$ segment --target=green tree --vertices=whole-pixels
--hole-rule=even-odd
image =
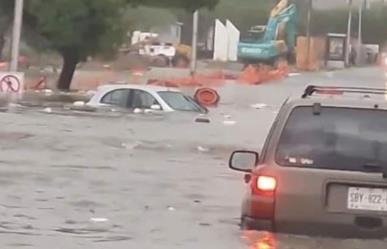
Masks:
[[[181,7],[189,11],[204,6],[212,7],[216,4],[217,0],[188,0],[186,1],[176,0],[75,0],[29,0],[25,2],[25,22],[29,25],[39,34],[49,42],[51,48],[59,52],[63,58],[63,66],[61,74],[58,81],[58,89],[69,90],[75,70],[77,64],[88,56],[110,50],[112,51],[120,45],[123,37],[127,30],[127,24],[124,19],[125,13],[125,8],[127,4],[157,6],[168,8],[169,7]]]
[[[374,4],[371,9],[364,11],[363,22],[363,39],[365,43],[376,43],[382,45],[387,41],[387,31],[385,26],[387,22],[387,7],[383,5],[378,4]],[[356,16],[355,23],[358,21],[358,16]]]
[[[130,7],[127,9],[125,15],[127,16],[124,18],[129,19],[130,27],[136,30],[148,31],[155,27],[159,27],[169,25],[178,21],[176,17],[169,9],[165,9],[156,7],[138,6],[140,7]]]
[[[206,39],[207,35],[208,29],[214,25],[215,19],[219,19],[223,21],[227,19],[234,23],[241,32],[243,37],[250,27],[257,25],[264,25],[267,23],[269,14],[271,9],[274,5],[276,1],[266,0],[243,0],[243,4],[238,0],[220,0],[215,8],[200,11],[199,30],[199,39]],[[171,10],[178,18],[182,23],[186,24],[183,34],[183,41],[190,45],[192,30],[190,28],[192,25],[192,14],[188,12],[177,9]]]
[[[167,8],[179,8],[192,12],[198,9],[205,7],[212,9],[218,4],[219,0],[126,0],[129,2],[133,4],[134,5],[145,5],[154,7]]]
[[[51,48],[59,52],[63,59],[63,68],[58,83],[58,88],[66,90],[70,88],[71,83],[76,66],[79,62],[87,57],[103,50],[113,48],[123,35],[124,27],[122,21],[120,10],[125,0],[52,0],[48,1],[40,0],[31,0],[26,1],[25,12],[25,21],[39,34],[49,42]]]
[[[13,12],[14,1],[0,0],[0,60],[4,59],[3,58],[3,49],[5,45],[5,37],[8,30],[11,25],[12,22]]]
[[[324,35],[328,33],[347,33],[348,9],[346,8],[336,8],[338,9],[322,10],[313,10],[312,26],[311,29],[313,35]],[[384,25],[387,23],[387,14],[386,16],[387,7],[381,5],[375,2],[370,9],[365,9],[363,15],[363,42],[368,43],[373,43],[382,45],[387,39],[387,32]],[[353,18],[351,30],[353,36],[357,36],[358,30],[358,13],[356,7],[353,10]],[[302,23],[299,27],[300,33],[304,34],[305,27]]]
[[[222,20],[228,19],[234,23],[241,31],[243,33],[247,31],[251,27],[257,25],[266,25],[269,15],[270,11],[274,5],[276,1],[266,0],[244,0],[242,4],[235,0],[222,0],[219,4],[215,9],[212,15]]]

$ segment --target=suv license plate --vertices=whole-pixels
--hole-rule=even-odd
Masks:
[[[350,187],[348,191],[348,197],[347,201],[348,209],[355,210],[381,211],[387,211],[387,189],[368,188],[364,188]]]

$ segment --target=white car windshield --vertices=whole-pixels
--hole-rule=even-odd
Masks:
[[[162,92],[158,92],[158,93],[165,102],[173,109],[179,111],[185,111],[202,112],[206,112],[206,110],[198,104],[191,98],[179,92],[165,91],[160,91]]]

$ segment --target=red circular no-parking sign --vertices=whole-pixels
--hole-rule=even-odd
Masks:
[[[18,93],[21,89],[21,83],[19,79],[19,78],[14,75],[6,75],[2,77],[0,81],[0,92],[7,93]]]

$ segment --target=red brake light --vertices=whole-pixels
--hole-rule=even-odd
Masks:
[[[273,192],[275,191],[277,186],[277,182],[275,178],[274,177],[264,176],[259,176],[257,179],[257,188],[259,191],[266,192]]]

